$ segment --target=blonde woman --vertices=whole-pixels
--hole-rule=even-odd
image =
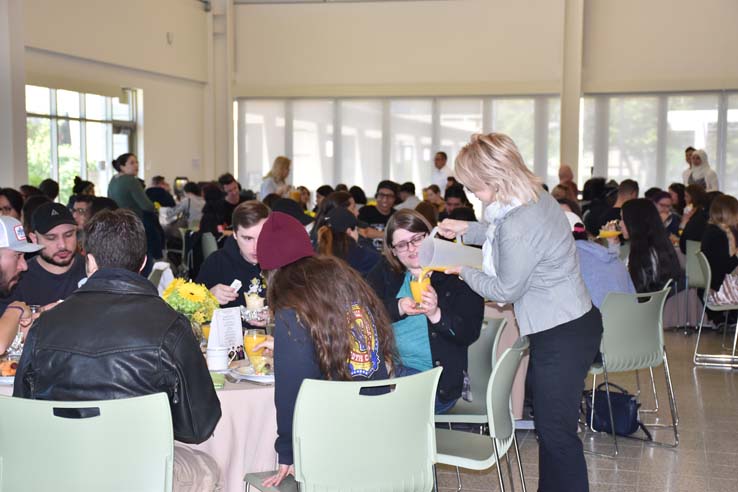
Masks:
[[[731,304],[738,303],[738,276],[735,272],[738,267],[738,249],[736,245],[738,241],[738,201],[735,197],[727,195],[720,195],[714,199],[711,205],[709,215],[709,223],[705,229],[701,243],[701,250],[707,258],[712,273],[710,301],[716,304]]]
[[[459,273],[467,284],[482,297],[496,302],[513,304],[520,333],[530,338],[530,371],[535,427],[539,437],[539,490],[578,492],[588,490],[587,470],[581,441],[577,437],[579,406],[587,372],[598,352],[602,331],[601,315],[593,305],[580,273],[575,244],[566,218],[555,200],[543,190],[541,180],[527,168],[514,142],[506,135],[494,133],[486,135],[476,134],[456,158],[456,178],[487,206],[484,211],[485,224],[446,219],[439,226],[440,232],[450,239],[463,234],[465,243],[483,244],[483,272],[467,267],[451,267],[446,273]]]
[[[284,156],[278,156],[275,160],[269,173],[265,176],[260,189],[260,200],[271,194],[276,194],[282,197],[287,197],[291,187],[285,182],[289,175],[291,167],[291,160]]]

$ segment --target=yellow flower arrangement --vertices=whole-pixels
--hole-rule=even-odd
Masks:
[[[175,278],[167,287],[163,293],[162,297],[172,308],[188,317],[191,320],[201,324],[211,320],[214,310],[219,307],[218,301],[204,285],[185,280],[180,278]]]

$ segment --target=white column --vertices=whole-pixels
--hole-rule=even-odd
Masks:
[[[579,119],[582,77],[583,28],[584,16],[584,0],[565,0],[565,8],[561,102],[561,134],[560,161],[571,166],[575,176],[578,176],[579,138]]]
[[[213,169],[216,175],[235,171],[234,155],[233,120],[233,105],[231,83],[231,74],[233,70],[233,48],[234,44],[233,17],[234,13],[232,0],[219,0],[212,3],[212,50],[210,54],[211,60],[209,64],[210,74],[210,85],[212,89],[209,94],[212,110],[212,126],[206,127],[206,131],[211,131],[212,147]]]
[[[9,186],[16,187],[26,183],[28,178],[27,169],[26,139],[25,95],[24,40],[23,23],[23,0],[0,0],[0,186]]]

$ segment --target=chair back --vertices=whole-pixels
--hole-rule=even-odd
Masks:
[[[148,277],[148,279],[158,290],[164,270],[162,269],[161,269],[153,268]]]
[[[294,417],[293,448],[296,479],[302,492],[363,491],[430,491],[433,487],[433,464],[436,452],[434,414],[435,395],[442,368],[438,367],[415,375],[390,380],[342,382],[306,379],[302,384],[296,400]],[[395,390],[379,395],[360,394],[361,388],[374,388],[393,385]]]
[[[495,365],[487,387],[486,397],[490,437],[500,440],[510,439],[514,431],[514,420],[511,409],[511,398],[512,386],[521,361],[530,344],[526,336],[520,338],[509,348],[505,350]]]
[[[701,243],[698,241],[686,240],[686,248],[685,269],[689,288],[701,288],[703,289],[710,284],[706,279],[702,268],[699,263],[698,256],[701,249]]]
[[[170,407],[166,394],[160,393],[146,396],[108,401],[66,402],[34,400],[0,396],[0,491],[47,490],[83,492],[90,491],[114,491],[167,492],[172,490],[173,432]]]
[[[207,232],[202,234],[201,238],[201,242],[203,257],[203,261],[209,257],[210,255],[218,250],[217,241],[212,233]]]
[[[668,294],[671,289],[671,280],[661,291],[640,294],[610,293],[606,296],[601,308],[604,329],[601,345],[601,351],[608,372],[621,372],[656,367],[662,363],[664,351],[663,318],[663,308]]]
[[[709,296],[712,279],[711,268],[707,259],[705,255],[699,250],[695,255],[696,260],[703,280],[705,285],[699,286],[704,289],[703,298],[703,304],[707,306],[707,301]],[[692,283],[690,277],[690,285]]]

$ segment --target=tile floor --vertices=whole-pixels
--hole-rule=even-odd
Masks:
[[[626,439],[619,439],[620,453],[614,460],[586,454],[591,492],[642,492],[683,491],[738,492],[738,371],[719,369],[695,368],[691,360],[696,336],[685,337],[681,331],[666,332],[666,344],[679,414],[680,443],[676,449],[658,447]],[[527,490],[533,492],[537,491],[538,451],[535,436],[529,431],[518,431]],[[497,471],[493,468],[485,472],[462,471],[463,490],[470,492],[499,490]],[[660,407],[660,422],[670,422],[663,369],[654,370]],[[585,449],[606,453],[611,451],[611,437],[602,434],[590,435],[585,440]],[[453,468],[440,466],[438,472],[440,492],[456,491],[456,476]],[[634,373],[624,373],[612,376],[611,380],[633,392],[636,387]],[[723,336],[711,332],[702,336],[708,350],[718,351]],[[653,406],[653,398],[647,388],[648,375],[642,372],[641,381],[644,391],[643,403],[646,408]],[[666,441],[674,437],[670,430],[654,431],[654,439]],[[642,417],[644,421],[653,423],[655,416],[646,414]],[[522,491],[515,471],[515,491]],[[506,466],[503,466],[503,477],[508,480]],[[733,341],[730,333],[728,343]],[[510,489],[506,480],[506,491]]]

